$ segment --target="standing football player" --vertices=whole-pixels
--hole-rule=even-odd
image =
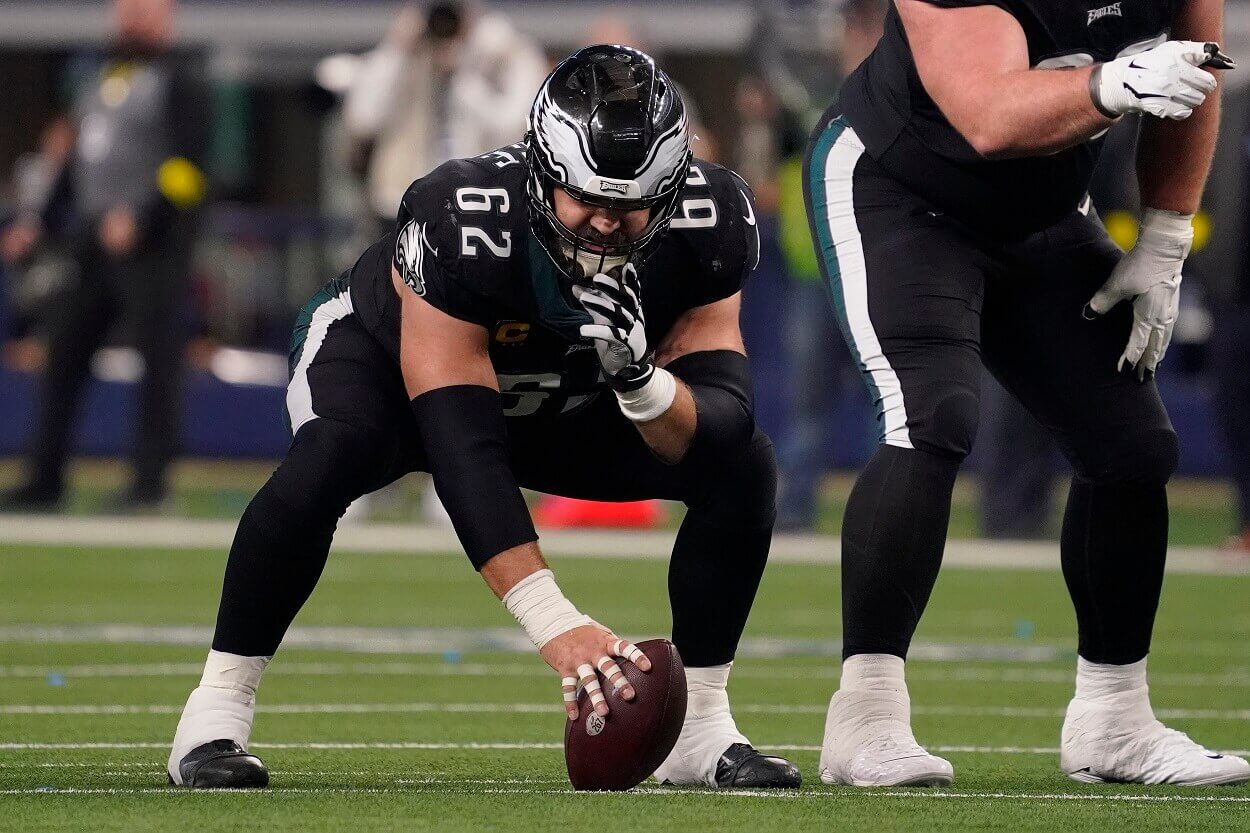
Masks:
[[[578,719],[574,689],[584,686],[598,715],[608,714],[605,685],[634,697],[614,658],[651,666],[638,649],[580,611],[564,596],[544,560],[518,485],[554,494],[608,501],[679,499],[689,508],[675,542],[669,575],[674,641],[685,663],[689,691],[687,719],[676,748],[655,776],[662,781],[717,787],[798,787],[800,774],[788,761],[759,754],[736,728],[726,692],[727,676],[767,558],[775,513],[776,472],[772,443],[754,424],[750,377],[738,323],[741,286],[759,258],[752,192],[732,171],[691,157],[684,106],[672,83],[646,54],[618,46],[594,46],[576,52],[549,75],[533,104],[526,141],[474,158],[449,162],[411,185],[400,206],[397,227],[305,306],[295,329],[287,407],[294,439],[286,458],[246,509],[230,552],[214,640],[200,685],[187,700],[167,765],[172,782],[193,787],[265,786],[269,778],[262,761],[246,752],[262,673],[323,570],[337,521],[352,500],[414,471],[429,471],[470,560],[560,677],[568,718]]]
[[[1181,274],[1218,129],[1217,69],[1232,68],[1220,49],[1222,0],[1047,2],[1036,0],[894,0],[881,42],[847,82],[813,137],[805,179],[809,213],[840,324],[877,405],[882,442],[850,494],[842,534],[844,659],[840,686],[829,705],[819,771],[825,783],[867,786],[950,784],[952,765],[919,747],[912,733],[903,661],[940,569],[955,476],[976,435],[981,361],[1052,432],[1074,468],[1060,546],[1063,571],[1076,611],[1079,635],[1076,688],[1063,724],[1060,759],[1065,774],[1084,782],[1231,784],[1250,779],[1247,761],[1214,753],[1156,720],[1148,697],[1146,659],[1164,572],[1168,521],[1166,484],[1177,463],[1177,440],[1151,377],[1167,348],[1176,318]],[[1127,255],[1112,245],[1086,194],[1102,135],[1119,117],[1143,113],[1138,162],[1143,211],[1139,240]]]

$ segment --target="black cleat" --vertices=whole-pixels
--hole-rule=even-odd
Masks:
[[[730,746],[722,755],[716,769],[716,782],[719,788],[762,788],[795,789],[800,787],[802,780],[801,772],[791,762],[779,757],[765,756],[748,744],[737,743]]]
[[[269,782],[268,770],[259,758],[249,753],[233,740],[221,739],[200,745],[189,752],[178,764],[184,786],[199,789],[237,789],[266,787]]]

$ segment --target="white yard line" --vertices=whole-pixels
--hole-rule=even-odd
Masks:
[[[518,677],[546,678],[552,673],[536,661],[530,664],[511,662],[392,662],[360,663],[279,661],[271,667],[270,674],[285,677],[311,676]],[[203,672],[203,663],[146,663],[51,665],[0,665],[0,678],[43,679],[56,674],[69,678],[197,677]],[[1030,685],[1039,683],[1072,686],[1074,671],[1067,668],[1018,668],[928,667],[925,661],[913,657],[907,673],[909,680],[931,682],[990,682]],[[806,679],[838,680],[841,670],[835,665],[788,664],[778,659],[763,666],[739,665],[733,671],[734,679],[780,679],[799,677]],[[1150,686],[1250,688],[1250,673],[1240,672],[1215,673],[1151,672]]]
[[[327,751],[387,750],[396,751],[543,751],[564,749],[562,743],[526,742],[418,742],[414,741],[336,742],[257,742],[250,743],[249,748],[257,750],[304,750]],[[152,750],[168,750],[168,741],[144,742],[0,742],[0,751]],[[1058,747],[956,745],[935,745],[927,746],[931,752],[949,754],[1058,755]],[[820,752],[821,746],[808,744],[764,744],[759,748],[779,752]],[[151,766],[147,764],[69,762],[33,764],[29,766],[56,767],[94,767]],[[1225,753],[1244,757],[1250,755],[1250,750],[1224,750]],[[0,768],[26,768],[24,764],[0,764]]]
[[[235,521],[162,518],[103,518],[50,515],[11,515],[0,517],[0,544],[99,547],[154,547],[178,549],[228,549],[237,526]],[[545,553],[567,558],[668,559],[675,531],[547,530],[541,535]],[[416,525],[366,523],[341,525],[333,543],[337,552],[446,554],[461,552],[453,531]],[[943,564],[948,568],[1059,570],[1057,543],[951,540],[946,547]],[[1250,575],[1250,559],[1232,557],[1216,549],[1174,547],[1169,551],[1168,572],[1216,575]],[[839,560],[839,542],[836,536],[776,535],[769,556],[773,562],[803,564],[834,564]]]
[[[288,714],[394,714],[417,713],[456,714],[554,714],[563,710],[559,703],[463,703],[426,701],[395,703],[301,703],[258,704],[257,713]],[[111,715],[176,715],[182,712],[182,704],[91,704],[71,705],[9,704],[0,706],[0,714],[34,716]],[[967,706],[913,705],[912,714],[959,717],[1060,718],[1066,714],[1064,708],[1011,706],[1003,705]],[[1250,708],[1234,710],[1158,708],[1154,713],[1163,719],[1250,721]],[[827,704],[751,704],[735,703],[734,710],[739,713],[788,715],[793,714],[826,714]]]
[[[804,800],[827,800],[886,798],[1005,801],[1016,802],[1053,801],[1185,803],[1190,804],[1250,804],[1250,796],[1168,795],[1112,793],[1054,793],[946,792],[924,789],[909,791],[855,791],[818,789],[798,792],[751,790],[674,789],[659,787],[640,787],[630,791],[630,795],[683,797],[702,796],[730,799],[759,798],[785,801]],[[619,793],[576,793],[569,789],[542,789],[515,787],[457,788],[433,788],[413,784],[418,789],[389,787],[364,788],[282,787],[254,790],[189,791],[171,787],[129,788],[56,788],[48,787],[0,790],[0,795],[74,795],[78,796],[115,795],[216,796],[326,795],[448,795],[533,795],[566,796],[585,801],[609,800]]]
[[[533,655],[533,646],[522,630],[515,627],[475,628],[314,626],[296,626],[287,631],[282,647],[378,654],[423,654],[507,652]],[[143,625],[124,623],[95,623],[74,625],[34,624],[0,625],[0,642],[26,642],[71,644],[96,643],[207,646],[212,640],[212,627],[196,625]],[[1043,644],[947,643],[918,641],[912,645],[910,657],[921,661],[997,661],[1043,663],[1075,661],[1070,648]],[[745,637],[738,647],[739,658],[823,657],[836,661],[842,649],[838,640],[778,637]],[[1189,642],[1191,653],[1201,646]]]

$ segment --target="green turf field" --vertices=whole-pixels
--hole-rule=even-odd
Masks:
[[[1055,745],[1071,684],[1072,618],[1059,573],[947,569],[939,583],[910,671],[917,736],[955,762],[958,778],[953,789],[862,792],[823,787],[815,771],[825,702],[836,684],[836,662],[815,652],[836,652],[838,585],[830,567],[777,564],[769,569],[730,688],[741,726],[759,746],[792,755],[808,781],[798,795],[717,795],[652,787],[627,795],[573,795],[564,777],[557,681],[534,655],[509,649],[517,628],[459,556],[335,555],[291,638],[306,647],[283,650],[265,679],[253,742],[272,770],[272,790],[254,794],[193,794],[165,787],[164,760],[182,702],[197,679],[214,613],[224,556],[220,551],[97,550],[0,546],[0,830],[509,830],[902,830],[1238,830],[1250,827],[1250,790],[1081,786],[1059,775]],[[1165,596],[1152,666],[1154,705],[1173,725],[1222,750],[1250,749],[1250,576],[1172,576]],[[571,559],[555,565],[567,594],[591,614],[633,638],[666,634],[669,625],[662,563]]]
[[[171,475],[173,494],[164,513],[182,517],[237,519],[272,471],[277,461],[235,461],[188,459],[176,462]],[[1169,487],[1170,518],[1169,537],[1173,545],[1221,547],[1236,528],[1235,496],[1229,484],[1220,480],[1174,478]],[[71,515],[96,515],[128,482],[128,471],[120,461],[88,458],[75,459],[69,470],[70,489],[65,508]],[[423,478],[409,477],[375,497],[369,515],[373,521],[407,523],[419,518]],[[844,472],[828,476],[820,495],[814,532],[838,535],[847,498],[854,481],[853,475]],[[959,478],[953,499],[950,528],[950,538],[977,538],[980,534],[977,477],[965,474]],[[1058,537],[1066,494],[1066,482],[1056,482],[1049,527],[1052,538]],[[20,460],[0,458],[0,490],[17,484],[22,476]],[[669,524],[675,528],[681,518],[681,506],[675,503],[670,507]]]

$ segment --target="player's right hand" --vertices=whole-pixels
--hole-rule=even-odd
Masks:
[[[575,298],[594,322],[580,327],[581,336],[594,340],[606,381],[615,389],[626,391],[642,388],[654,373],[654,363],[647,343],[645,319],[641,303],[641,286],[636,267],[630,263],[611,274],[595,274],[588,285],[575,285],[572,289]]]
[[[1195,41],[1169,41],[1145,51],[1113,60],[1096,66],[1090,81],[1091,98],[1100,111],[1112,118],[1129,113],[1142,112],[1161,118],[1180,120],[1188,118],[1217,87],[1216,77],[1199,67],[1211,60],[1212,54],[1207,43]]]
[[[650,672],[651,662],[639,648],[596,623],[574,628],[548,641],[540,651],[543,658],[560,676],[564,703],[569,720],[575,720],[579,717],[577,705],[577,691],[580,686],[589,692],[592,707],[601,717],[610,713],[603,686],[613,686],[627,702],[635,698],[635,690],[628,682],[614,658],[619,657],[631,661],[642,671]]]

